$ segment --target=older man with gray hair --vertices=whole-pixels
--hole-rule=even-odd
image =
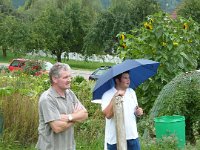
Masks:
[[[75,150],[74,129],[74,123],[84,121],[88,116],[87,110],[85,108],[80,102],[77,98],[75,94],[70,90],[71,78],[71,70],[69,65],[61,63],[56,63],[51,69],[49,73],[50,83],[51,81],[51,87],[40,96],[39,103],[39,125],[38,129],[39,133],[38,141],[36,147],[37,149],[42,150]]]

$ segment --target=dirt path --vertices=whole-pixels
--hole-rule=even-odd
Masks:
[[[90,74],[92,73],[92,71],[78,70],[72,70],[72,75],[73,77],[78,76],[82,76],[86,79],[88,79]]]

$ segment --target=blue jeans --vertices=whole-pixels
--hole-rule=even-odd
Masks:
[[[137,139],[135,139],[127,140],[127,150],[140,150],[140,145],[138,137]],[[107,143],[107,150],[117,150],[117,144],[112,144],[112,145]]]

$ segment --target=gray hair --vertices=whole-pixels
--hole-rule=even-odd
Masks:
[[[50,70],[49,73],[50,82],[53,83],[52,77],[54,77],[59,78],[60,76],[60,71],[62,70],[67,71],[71,71],[71,69],[69,65],[67,64],[62,63],[58,62],[54,64]]]

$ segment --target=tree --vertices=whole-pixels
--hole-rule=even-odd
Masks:
[[[191,18],[187,19],[180,17],[179,16],[176,20],[171,18],[170,15],[163,13],[159,13],[157,14],[148,16],[146,22],[139,28],[133,28],[131,34],[121,33],[117,36],[120,38],[118,51],[119,55],[122,59],[132,58],[130,59],[142,58],[151,59],[160,62],[160,67],[159,67],[157,75],[150,80],[146,82],[137,89],[137,93],[140,98],[140,103],[144,107],[146,112],[148,112],[152,106],[159,92],[165,84],[166,84],[179,73],[188,71],[195,70],[197,66],[197,60],[199,56],[200,51],[199,42],[200,39],[199,34],[199,24],[192,19]]]
[[[3,19],[2,20],[0,23],[0,32],[1,30],[0,39],[0,44],[2,48],[4,58],[5,57],[7,56],[6,51],[7,49],[11,49],[14,50],[18,49],[18,51],[23,48],[23,43],[26,37],[27,31],[26,33],[26,28],[22,22],[18,19],[13,16],[2,16]]]
[[[0,38],[0,46],[2,49],[3,57],[6,57],[7,55],[6,51],[9,46],[9,42],[6,40],[11,40],[9,36],[9,33],[13,31],[7,27],[12,26],[12,21],[13,17],[8,17],[14,15],[15,13],[15,12],[12,7],[10,0],[8,1],[4,0],[0,0],[0,33],[1,31]],[[7,33],[6,32],[7,30],[11,31]]]
[[[189,0],[184,0],[181,5],[177,8],[177,14],[182,16],[186,18],[188,18],[192,17],[196,22],[200,23],[200,1],[198,0],[193,0],[187,1]]]
[[[86,54],[90,55],[94,53],[98,54],[102,54],[106,52],[108,52],[112,53],[115,49],[116,35],[121,31],[128,31],[134,27],[132,26],[137,26],[146,16],[154,13],[158,11],[159,9],[158,4],[153,0],[141,0],[143,1],[129,0],[115,1],[113,0],[111,5],[110,8],[106,9],[100,13],[84,39],[84,50]]]
[[[41,49],[50,51],[52,54],[56,55],[57,59],[57,61],[61,62],[61,56],[63,52],[70,53],[68,52],[73,52],[82,53],[83,38],[85,35],[85,30],[87,27],[87,23],[89,23],[82,20],[83,16],[89,18],[89,17],[81,7],[82,6],[80,2],[81,1],[72,1],[65,5],[65,8],[59,8],[54,5],[50,5],[47,9],[42,12],[41,16],[40,16],[34,20],[32,31],[31,29],[32,36],[33,36],[31,41],[30,41],[32,44],[32,49]],[[31,44],[26,44],[30,47]]]

